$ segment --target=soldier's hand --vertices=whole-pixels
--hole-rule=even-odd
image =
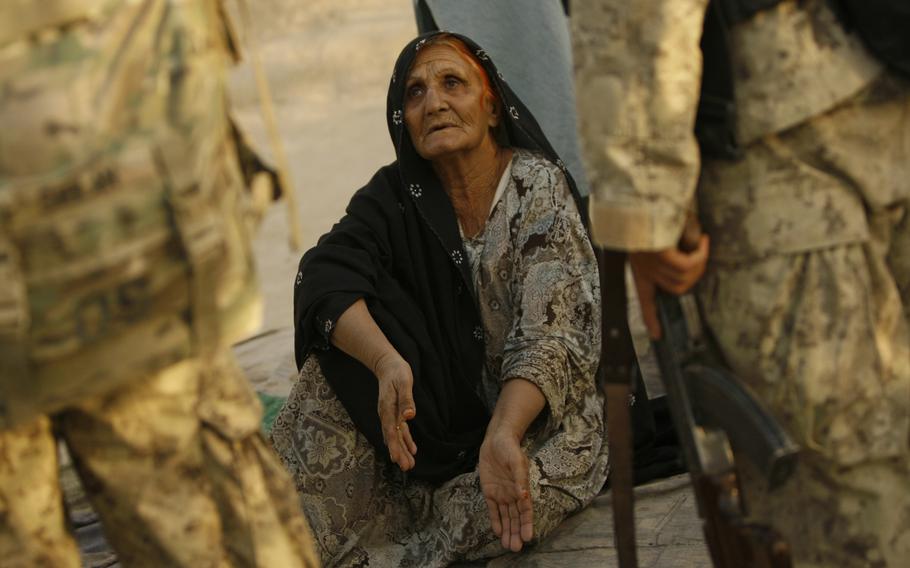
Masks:
[[[659,339],[662,335],[657,315],[655,297],[658,288],[667,292],[678,295],[688,292],[703,275],[707,264],[710,245],[709,238],[706,234],[702,234],[695,249],[690,252],[684,252],[676,247],[659,251],[635,252],[629,254],[629,259],[640,303],[645,324],[652,339]]]
[[[384,440],[389,452],[390,459],[400,467],[403,472],[414,468],[417,448],[409,430],[407,422],[416,416],[416,410],[413,398],[413,375],[409,364],[398,353],[391,353],[378,361],[374,371],[379,383],[378,410]]]

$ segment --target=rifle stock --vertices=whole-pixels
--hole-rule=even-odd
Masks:
[[[768,488],[772,490],[778,487],[788,479],[796,467],[798,450],[778,424],[760,407],[734,376],[726,370],[698,365],[692,365],[683,372],[687,389],[690,394],[697,423],[704,427],[718,429],[726,433],[732,447],[747,457],[768,483]]]

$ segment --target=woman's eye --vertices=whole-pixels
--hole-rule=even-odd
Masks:
[[[423,87],[416,85],[408,88],[407,93],[408,98],[412,98],[419,97],[423,92]]]
[[[453,88],[461,84],[461,82],[458,78],[450,76],[445,79],[445,83],[446,87],[451,88]]]

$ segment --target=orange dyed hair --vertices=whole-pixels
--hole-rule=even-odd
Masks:
[[[492,86],[489,76],[474,53],[458,38],[449,34],[444,33],[433,37],[427,41],[426,46],[433,45],[445,45],[452,48],[479,74],[484,90],[484,94],[488,96],[498,108],[499,106],[499,98]]]

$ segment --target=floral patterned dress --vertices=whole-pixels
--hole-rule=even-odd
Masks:
[[[603,416],[603,400],[594,382],[600,343],[600,301],[598,273],[593,251],[562,170],[538,154],[518,149],[506,174],[505,187],[481,233],[463,243],[471,265],[486,343],[486,358],[481,395],[492,413],[504,380],[519,377],[537,385],[545,396],[548,405],[528,430],[523,445],[529,457],[535,538],[542,538],[569,515],[588,504],[601,488],[607,476],[607,452]],[[293,477],[325,566],[444,566],[454,561],[490,557],[504,552],[492,530],[476,469],[438,485],[408,478],[360,434],[327,383],[314,356],[308,357],[286,404],[276,420],[272,433],[273,443]]]

